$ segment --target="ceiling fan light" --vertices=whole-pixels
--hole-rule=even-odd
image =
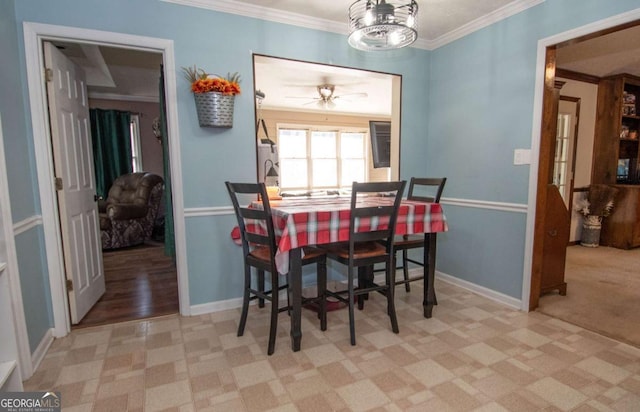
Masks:
[[[365,25],[369,25],[373,23],[374,21],[374,13],[372,9],[370,9],[366,11],[366,12],[363,20]]]
[[[352,32],[349,37],[349,43],[353,42],[352,41],[357,43],[358,42],[361,40],[363,34],[361,30],[357,30],[357,31]]]
[[[406,25],[409,27],[413,28],[415,24],[415,19],[414,15],[409,15],[407,18]]]
[[[354,48],[365,51],[386,50],[405,47],[411,44],[417,39],[416,20],[418,6],[415,0],[357,0],[349,7],[349,25],[350,33],[348,37],[348,43]]]
[[[321,85],[323,86],[318,86],[318,91],[321,97],[322,98],[326,100],[326,99],[330,98],[333,94],[335,89],[333,85]]]
[[[397,31],[394,31],[389,34],[388,39],[389,39],[389,43],[393,45],[397,45],[401,43],[403,41],[404,37],[401,32]]]

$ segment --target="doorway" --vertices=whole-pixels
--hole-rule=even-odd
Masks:
[[[167,40],[60,26],[44,25],[36,23],[25,23],[24,27],[27,74],[32,119],[37,171],[42,213],[42,221],[45,243],[52,301],[54,326],[53,337],[65,336],[71,329],[69,318],[65,285],[65,276],[55,191],[49,182],[53,181],[51,139],[48,127],[48,115],[46,111],[46,92],[44,88],[44,79],[42,55],[42,43],[47,40],[60,40],[74,43],[97,44],[109,44],[110,46],[141,50],[162,54],[164,67],[175,67],[173,43]],[[178,133],[178,123],[175,72],[167,71],[164,81],[166,98],[167,132],[172,181],[174,225],[175,232],[177,280],[180,314],[189,315],[188,281],[186,263],[184,213],[181,178],[181,160]]]
[[[100,200],[90,205],[99,209],[99,223],[103,246],[94,248],[103,255],[94,261],[102,265],[104,292],[82,317],[71,306],[71,317],[75,327],[85,327],[160,316],[178,312],[178,297],[173,248],[172,230],[164,230],[165,215],[171,204],[171,193],[159,188],[158,195],[149,196],[147,216],[150,221],[140,225],[142,217],[134,220],[110,218],[106,204],[120,199],[111,199],[111,186],[116,186],[114,194],[126,187],[114,181],[131,174],[144,172],[154,176],[141,180],[136,196],[146,193],[142,181],[159,181],[164,189],[171,187],[171,176],[167,166],[166,136],[162,136],[161,103],[165,98],[159,83],[162,79],[162,54],[96,44],[51,41],[47,42],[63,54],[58,59],[65,59],[85,73],[87,104],[90,113],[93,147],[89,146],[88,158],[93,158],[96,183],[93,192]],[[117,214],[126,210],[124,205],[113,204],[110,208]],[[58,134],[52,127],[53,145],[55,149]],[[61,161],[54,150],[53,156],[55,165]],[[69,150],[67,157],[80,150]],[[77,146],[76,141],[71,140],[68,144]],[[61,219],[64,237],[65,224]],[[86,261],[92,253],[88,249]],[[127,178],[127,185],[134,182]]]
[[[572,37],[563,34],[539,41],[538,56],[539,68],[545,67],[540,62],[544,62],[554,69],[563,68],[562,73],[566,74],[571,67],[560,66],[556,60],[556,53],[561,47],[579,45],[584,50],[591,40],[603,39],[603,36],[629,29],[635,27],[640,23],[636,20],[640,15],[638,10],[598,22],[573,31]],[[545,195],[540,189],[543,183],[551,182],[553,166],[553,158],[547,150],[555,139],[548,132],[552,128],[544,125],[552,118],[553,108],[551,99],[544,99],[538,93],[537,100],[542,110],[538,117],[534,116],[534,126],[537,121],[543,120],[535,127],[541,136],[538,149],[539,159],[537,166],[537,192],[538,196],[536,206],[539,211],[544,210]],[[540,295],[539,283],[541,275],[540,271],[541,249],[534,246],[540,239],[537,228],[534,232],[533,262],[530,283],[525,285],[530,287],[529,309],[534,310],[538,306]],[[613,71],[605,74],[584,73],[582,81],[597,82],[598,78],[616,74],[618,72]],[[536,225],[542,226],[539,222],[547,218],[543,214],[536,219]],[[558,76],[546,72],[546,78],[552,81]],[[566,266],[570,269],[575,266],[575,261],[568,261]],[[637,53],[634,47],[633,52],[626,52],[637,57]],[[571,284],[568,284],[568,294],[572,293]],[[568,253],[569,259],[573,259],[574,253]],[[597,330],[587,325],[580,325],[592,330]],[[590,171],[586,185],[590,184]],[[572,208],[572,202],[568,202],[570,212]],[[591,154],[587,160],[591,164],[592,158]],[[538,77],[538,85],[543,81]],[[565,299],[567,298],[554,296],[555,298]],[[631,70],[628,65],[624,70]],[[579,187],[576,192],[584,189]],[[616,70],[610,66],[609,70]],[[575,248],[580,248],[580,246],[571,246]],[[542,56],[547,53],[546,59]],[[592,154],[597,157],[597,152]],[[594,66],[593,61],[589,63]],[[608,59],[610,64],[612,59]],[[620,62],[621,66],[625,63]]]

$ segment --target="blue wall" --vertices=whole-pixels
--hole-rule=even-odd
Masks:
[[[13,224],[28,219],[34,219],[40,213],[33,147],[33,141],[26,125],[30,120],[26,102],[24,71],[19,62],[24,60],[20,47],[21,30],[14,19],[14,1],[0,1],[0,50],[3,57],[0,60],[0,82],[2,89],[0,96],[0,112],[2,119],[4,147]],[[25,303],[25,316],[30,347],[32,351],[36,348],[47,330],[52,327],[52,307],[41,226],[37,226],[15,237],[15,244],[20,275],[22,298]]]
[[[15,8],[15,22],[10,22],[15,31],[9,45],[15,50],[10,69],[15,74],[25,72],[22,23],[26,21],[101,30],[174,40],[176,67],[166,67],[166,71],[175,71],[178,83],[177,105],[179,118],[180,144],[185,208],[231,206],[223,184],[225,180],[254,180],[256,175],[252,82],[252,53],[256,53],[393,73],[403,75],[402,176],[424,174],[423,158],[415,154],[425,152],[427,121],[423,111],[427,104],[429,52],[410,48],[383,54],[365,53],[348,48],[344,36],[195,8],[179,6],[154,0],[134,0],[95,1],[59,0],[52,2],[21,0],[8,3]],[[185,220],[190,303],[195,305],[235,298],[241,296],[241,250],[231,243],[229,234],[234,223],[233,215],[192,217]],[[218,130],[198,127],[192,95],[180,72],[182,67],[195,64],[213,73],[239,72],[243,78],[243,93],[236,99],[233,129]],[[15,116],[25,129],[18,142],[25,148],[15,162],[27,161],[28,181],[24,186],[31,192],[31,204],[38,190],[32,161],[33,143],[29,114],[26,110]],[[29,329],[45,330],[53,325],[41,321],[51,318],[51,308],[44,303],[24,302],[30,308]],[[28,100],[27,86],[24,79],[14,79],[20,99]],[[21,245],[37,255],[42,252],[42,244]],[[34,332],[30,343],[37,343],[38,335]],[[18,190],[17,180],[9,178],[14,186]],[[39,213],[31,206],[29,214]],[[5,5],[9,16],[14,12]],[[13,170],[24,170],[15,164]],[[23,279],[30,276],[21,273]]]
[[[38,225],[36,229],[19,234],[15,239],[18,265],[20,274],[22,297],[24,305],[30,347],[32,354],[42,339],[46,331],[53,326],[53,321],[50,286],[48,276],[48,271],[43,259],[39,256],[32,255],[34,246],[44,244],[42,227]]]
[[[513,166],[514,148],[531,148],[536,61],[538,40],[639,7],[640,1],[572,0],[547,0],[541,4],[435,50],[431,54],[426,162],[427,174],[448,176],[444,197],[521,204],[528,204],[529,166]],[[522,284],[526,214],[449,206],[445,208],[450,224],[450,231],[439,236],[438,270],[518,299],[522,292]]]
[[[386,53],[365,53],[348,48],[345,36],[151,0],[57,0],[53,3],[36,0],[0,2],[3,57],[0,68],[3,84],[11,84],[14,97],[3,92],[0,105],[5,121],[7,153],[16,153],[8,164],[14,221],[38,213],[30,117],[23,103],[27,101],[22,32],[22,21],[79,27],[174,40],[176,65],[165,69],[178,72],[178,111],[185,208],[230,206],[223,181],[256,179],[252,85],[252,52],[296,59],[403,74],[401,178],[417,175],[443,175],[449,177],[444,197],[524,204],[528,203],[528,166],[512,166],[514,148],[530,148],[537,40],[640,6],[639,0],[551,0],[431,52],[410,48]],[[516,298],[521,298],[526,214],[455,206],[446,206],[451,232],[439,235],[438,270]],[[240,297],[240,250],[229,242],[229,233],[234,223],[232,215],[189,217],[185,221],[191,304],[195,305]],[[187,82],[180,74],[180,67],[195,65],[216,73],[241,72],[243,92],[236,100],[234,127],[225,131],[198,127],[193,101]],[[28,320],[31,340],[37,339],[37,330],[51,326],[50,304],[25,302],[37,308]],[[20,241],[20,255],[42,255],[41,236],[33,236],[33,245]],[[40,291],[46,293],[46,269],[42,267]],[[25,279],[22,269],[30,264],[21,261],[21,276]]]

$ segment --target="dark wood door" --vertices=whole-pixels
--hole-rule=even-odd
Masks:
[[[553,184],[553,172],[556,143],[558,108],[560,90],[564,83],[555,80],[556,56],[555,47],[548,47],[546,51],[546,71],[543,98],[543,109],[541,129],[536,208],[536,216],[534,228],[534,237],[530,294],[529,301],[529,310],[534,310],[538,305],[540,296],[543,291],[543,285],[555,283],[551,280],[560,277],[559,272],[562,268],[562,279],[564,279],[564,266],[570,221],[566,223],[567,239],[562,247],[560,223],[568,212],[557,189]],[[566,286],[560,291],[565,294]]]
[[[566,283],[564,279],[566,256],[566,248],[569,242],[570,214],[559,191],[557,186],[550,184],[547,187],[547,201],[545,213],[543,253],[540,294],[555,290],[559,290],[560,295],[566,295]]]

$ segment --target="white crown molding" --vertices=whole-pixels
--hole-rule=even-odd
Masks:
[[[300,14],[275,9],[231,0],[161,0],[167,2],[187,6],[195,7],[233,14],[286,24],[313,29],[343,34],[348,34],[348,27],[347,23],[340,23],[333,21]]]
[[[533,7],[544,2],[546,0],[517,0],[502,7],[486,15],[472,21],[435,39],[427,41],[427,49],[432,50],[436,49],[495,23]]]
[[[111,93],[106,93],[92,92],[88,94],[89,99],[95,99],[110,100],[123,101],[142,102],[155,103],[159,103],[159,98],[152,96],[144,96],[126,95]]]
[[[348,24],[314,17],[241,2],[233,0],[160,0],[166,2],[186,6],[195,7],[265,20],[302,27],[341,34],[348,35]],[[546,1],[544,0],[516,0],[491,13],[472,21],[433,40],[418,38],[410,47],[428,50],[433,50],[506,18]]]

